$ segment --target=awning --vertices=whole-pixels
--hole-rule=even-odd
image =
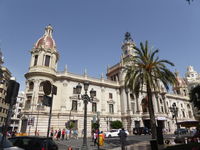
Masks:
[[[157,120],[167,120],[166,117],[157,117]]]
[[[186,121],[178,122],[177,124],[182,126],[183,127],[188,127],[186,128],[193,127],[197,127],[200,123],[199,121],[193,120],[190,120]]]

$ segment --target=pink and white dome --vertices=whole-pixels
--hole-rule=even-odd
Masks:
[[[45,28],[45,32],[43,36],[35,43],[35,47],[36,49],[39,48],[50,49],[54,51],[55,49],[56,51],[56,45],[54,40],[52,36],[53,29],[51,25],[49,25]]]

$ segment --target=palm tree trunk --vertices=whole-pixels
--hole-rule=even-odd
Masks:
[[[156,125],[156,121],[155,117],[153,104],[152,99],[152,93],[149,82],[147,82],[147,92],[148,102],[148,106],[150,118],[151,129],[152,135],[152,139],[157,139],[157,134]]]

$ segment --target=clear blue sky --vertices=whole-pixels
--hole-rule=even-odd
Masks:
[[[24,75],[28,70],[30,59],[30,51],[37,40],[43,35],[45,26],[49,24],[53,25],[54,31],[53,36],[56,42],[58,50],[60,54],[60,59],[58,65],[58,70],[62,71],[66,63],[70,72],[78,74],[83,74],[85,68],[87,69],[89,76],[95,77],[99,78],[102,72],[106,73],[107,65],[114,65],[120,60],[121,52],[121,47],[125,32],[130,32],[135,42],[139,47],[139,42],[148,40],[150,45],[160,49],[159,57],[173,61],[176,65],[172,70],[177,69],[183,77],[188,65],[193,65],[198,72],[200,72],[200,1],[196,0],[189,5],[185,0],[0,0],[0,38],[2,51],[5,58],[4,66],[8,68],[21,84],[21,90],[24,90],[25,84],[25,79]]]

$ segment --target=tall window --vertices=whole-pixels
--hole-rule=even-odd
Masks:
[[[35,55],[34,60],[34,66],[38,65],[37,64],[38,59],[38,55]]]
[[[31,82],[29,84],[29,90],[33,90],[34,86],[34,84],[35,83]]]
[[[92,103],[92,112],[97,112],[97,104],[96,103]]]
[[[131,108],[133,112],[134,115],[135,111],[135,103],[132,102],[131,104]]]
[[[50,63],[50,56],[46,55],[45,60],[45,66],[47,66],[48,67]]]
[[[190,111],[188,111],[189,118],[192,118],[192,112]]]
[[[143,113],[144,113],[148,112],[148,108],[147,99],[144,98],[141,103],[142,107],[142,109]]]
[[[114,108],[113,104],[109,104],[109,113],[114,113]]]
[[[75,86],[73,89],[73,94],[77,94],[77,90]]]
[[[37,109],[41,109],[45,107],[42,105],[43,97],[44,96],[38,96],[38,98]]]
[[[112,93],[109,93],[109,99],[112,99],[113,97]]]
[[[41,82],[39,87],[39,91],[43,91],[43,86],[44,82]]]
[[[31,97],[27,97],[27,100],[25,104],[25,109],[30,109],[31,107],[31,98],[33,97],[29,96]]]
[[[74,100],[72,102],[72,111],[77,111],[77,102],[78,101]]]
[[[182,111],[183,117],[185,117],[185,113],[186,112]]]

